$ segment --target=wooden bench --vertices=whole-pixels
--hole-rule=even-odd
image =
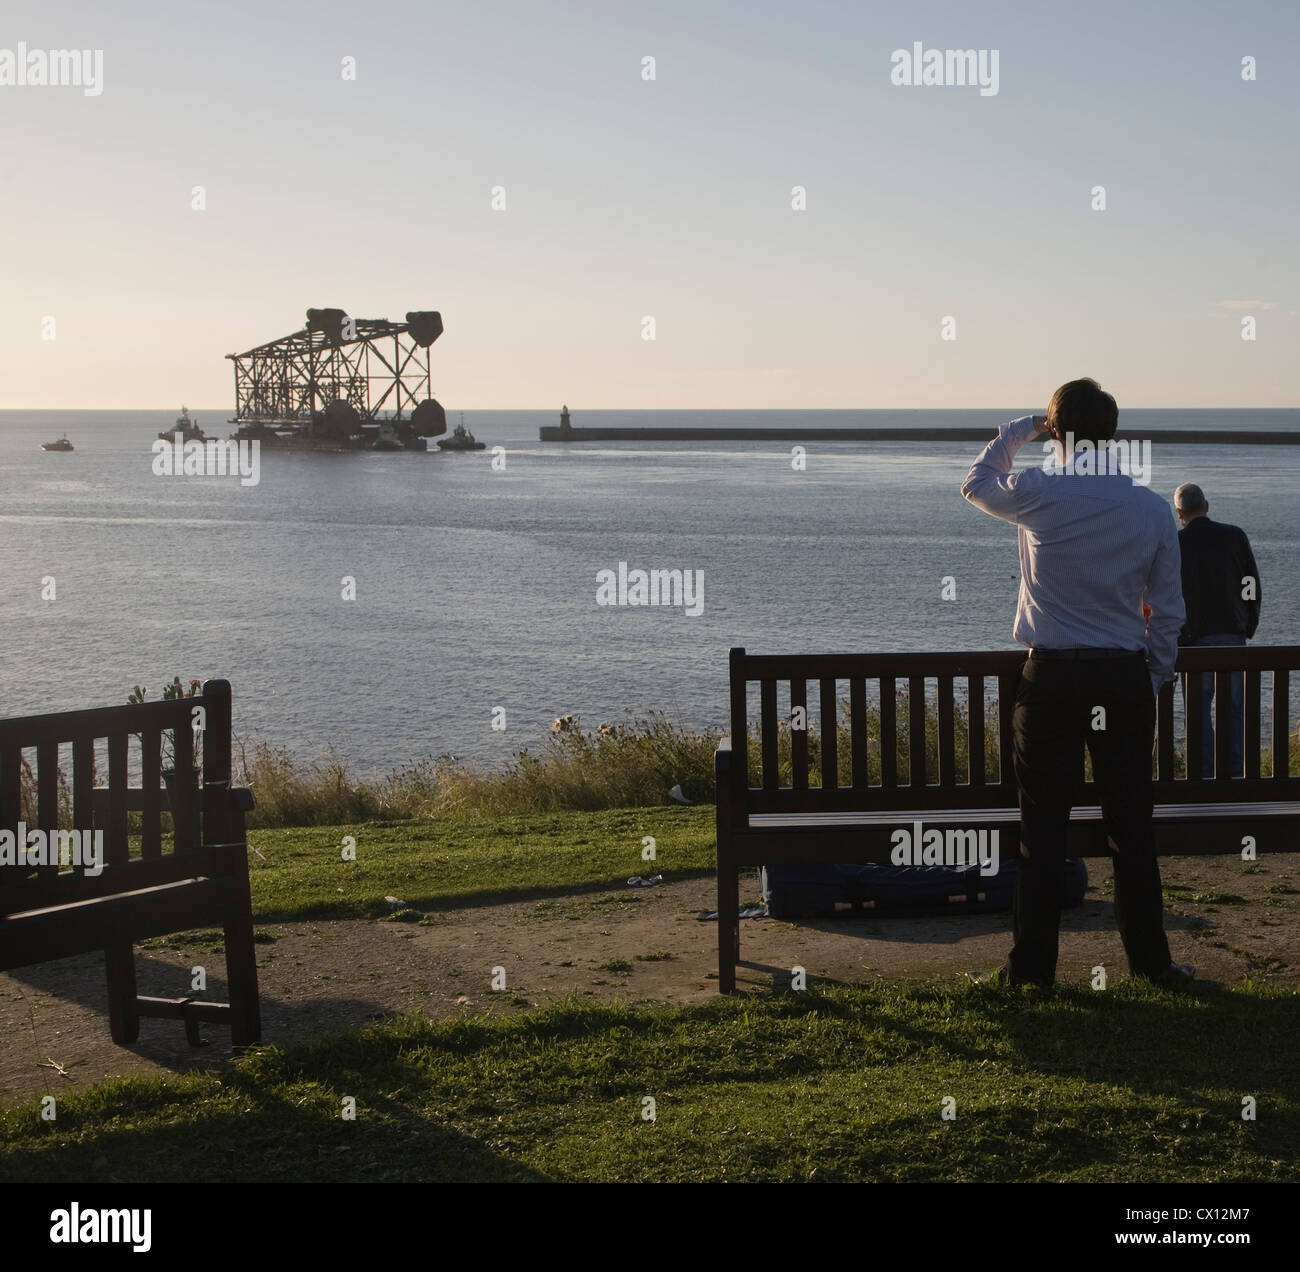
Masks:
[[[24,768],[27,773],[27,828],[51,832],[60,825],[60,786],[64,792],[64,831],[102,832],[102,869],[97,875],[84,859],[74,866],[0,865],[0,971],[103,950],[107,971],[110,1030],[115,1043],[135,1042],[141,1016],[181,1019],[190,1043],[197,1044],[199,1021],[227,1022],[236,1047],[259,1041],[261,1032],[244,818],[253,803],[250,791],[231,787],[231,689],[225,680],[211,680],[196,697],[0,721],[0,827],[16,835],[24,810]],[[137,994],[133,944],[141,940],[211,925],[223,928],[230,1003],[145,997]],[[202,708],[202,782],[171,777],[171,795],[163,785],[163,741],[167,734],[176,776],[194,773],[194,709]],[[141,832],[136,856],[131,856],[128,813],[139,811]],[[162,810],[169,800],[174,804],[171,842],[162,836]],[[107,787],[96,787],[97,750],[107,754]],[[139,788],[129,786],[131,769],[139,774]],[[66,797],[71,792],[70,827]],[[23,752],[34,754],[34,769]]]
[[[911,653],[848,655],[751,655],[736,647],[730,651],[730,737],[722,739],[715,756],[720,991],[733,992],[739,952],[738,869],[792,863],[887,863],[895,830],[921,820],[927,828],[998,831],[1002,856],[1018,850],[1018,793],[1012,768],[1012,711],[1025,652]],[[1154,767],[1156,840],[1161,855],[1241,853],[1245,836],[1253,836],[1257,853],[1300,850],[1300,778],[1289,775],[1290,671],[1300,668],[1300,646],[1187,648],[1180,651],[1178,671],[1214,673],[1216,776],[1198,773],[1205,714],[1200,674],[1187,677],[1188,772],[1179,773],[1174,750],[1177,682],[1165,686],[1158,698]],[[1110,849],[1091,782],[1077,792],[1067,848],[1075,856],[1108,856]],[[1228,777],[1231,673],[1244,672],[1244,777]],[[907,739],[925,737],[927,700],[937,719],[937,745],[911,747]],[[1272,721],[1263,751],[1270,772],[1261,776],[1261,700],[1269,701]],[[841,735],[845,686],[847,690],[847,747]],[[988,708],[985,696],[994,689],[997,703]],[[988,763],[986,740],[998,763]],[[906,748],[906,772],[898,761]]]

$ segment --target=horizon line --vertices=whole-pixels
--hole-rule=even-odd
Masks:
[[[824,407],[779,406],[749,407],[714,407],[680,406],[640,407],[598,406],[577,408],[586,412],[618,411],[623,413],[688,411],[777,413],[787,411],[815,412],[868,411],[912,412],[919,413],[938,411],[1003,411],[1021,409],[996,405],[951,407],[943,406],[911,407],[883,406]],[[1226,405],[1206,406],[1159,406],[1145,404],[1119,407],[1121,414],[1125,411],[1275,411],[1300,410],[1300,404],[1259,406]],[[0,406],[0,413],[22,412],[89,411],[104,413],[116,412],[176,410],[175,406],[87,407],[77,406],[48,407]],[[463,407],[446,408],[449,413],[476,411],[535,413],[560,409],[549,407]],[[235,407],[215,406],[197,406],[194,411],[234,411]]]

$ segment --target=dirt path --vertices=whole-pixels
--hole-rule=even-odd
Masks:
[[[259,929],[264,1036],[269,1043],[285,1044],[367,1021],[390,1011],[419,1010],[432,1018],[486,1010],[517,1010],[568,994],[664,1003],[701,1001],[716,995],[716,924],[698,918],[715,903],[712,879],[696,879],[648,889],[623,889],[433,914],[419,923],[384,921],[305,922]],[[205,1047],[191,1049],[178,1022],[145,1020],[138,1044],[117,1048],[108,1036],[102,957],[91,956],[0,974],[0,1105],[81,1088],[109,1076],[219,1065],[230,1055],[227,1031],[204,1025]],[[940,979],[998,966],[1008,946],[1008,914],[874,917],[837,921],[744,920],[739,988],[750,993],[788,986],[796,963],[815,980]],[[1225,983],[1254,978],[1300,985],[1300,896],[1288,858],[1272,857],[1247,874],[1234,859],[1186,858],[1163,862],[1165,887],[1178,898],[1168,907],[1167,924],[1175,960],[1195,963],[1202,978]],[[1115,932],[1108,862],[1092,862],[1089,896],[1063,919],[1060,980],[1083,982],[1100,963],[1114,979],[1126,974],[1122,948]],[[190,967],[206,967],[209,998],[225,998],[224,961],[211,933],[147,943],[137,954],[140,993],[171,997],[189,994]],[[505,991],[492,990],[493,968],[505,968]],[[742,890],[742,900],[757,900],[753,884]]]

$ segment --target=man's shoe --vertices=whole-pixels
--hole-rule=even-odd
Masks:
[[[1171,963],[1167,969],[1158,975],[1147,977],[1153,984],[1166,988],[1185,988],[1191,985],[1195,979],[1195,967],[1190,964]]]

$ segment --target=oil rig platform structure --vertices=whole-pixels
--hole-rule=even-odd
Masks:
[[[313,450],[427,450],[427,439],[446,433],[445,410],[431,395],[431,347],[444,330],[438,311],[408,311],[404,322],[350,317],[343,309],[307,309],[305,328],[242,353],[225,355],[234,363],[236,394],[235,439],[257,439],[265,446]]]

